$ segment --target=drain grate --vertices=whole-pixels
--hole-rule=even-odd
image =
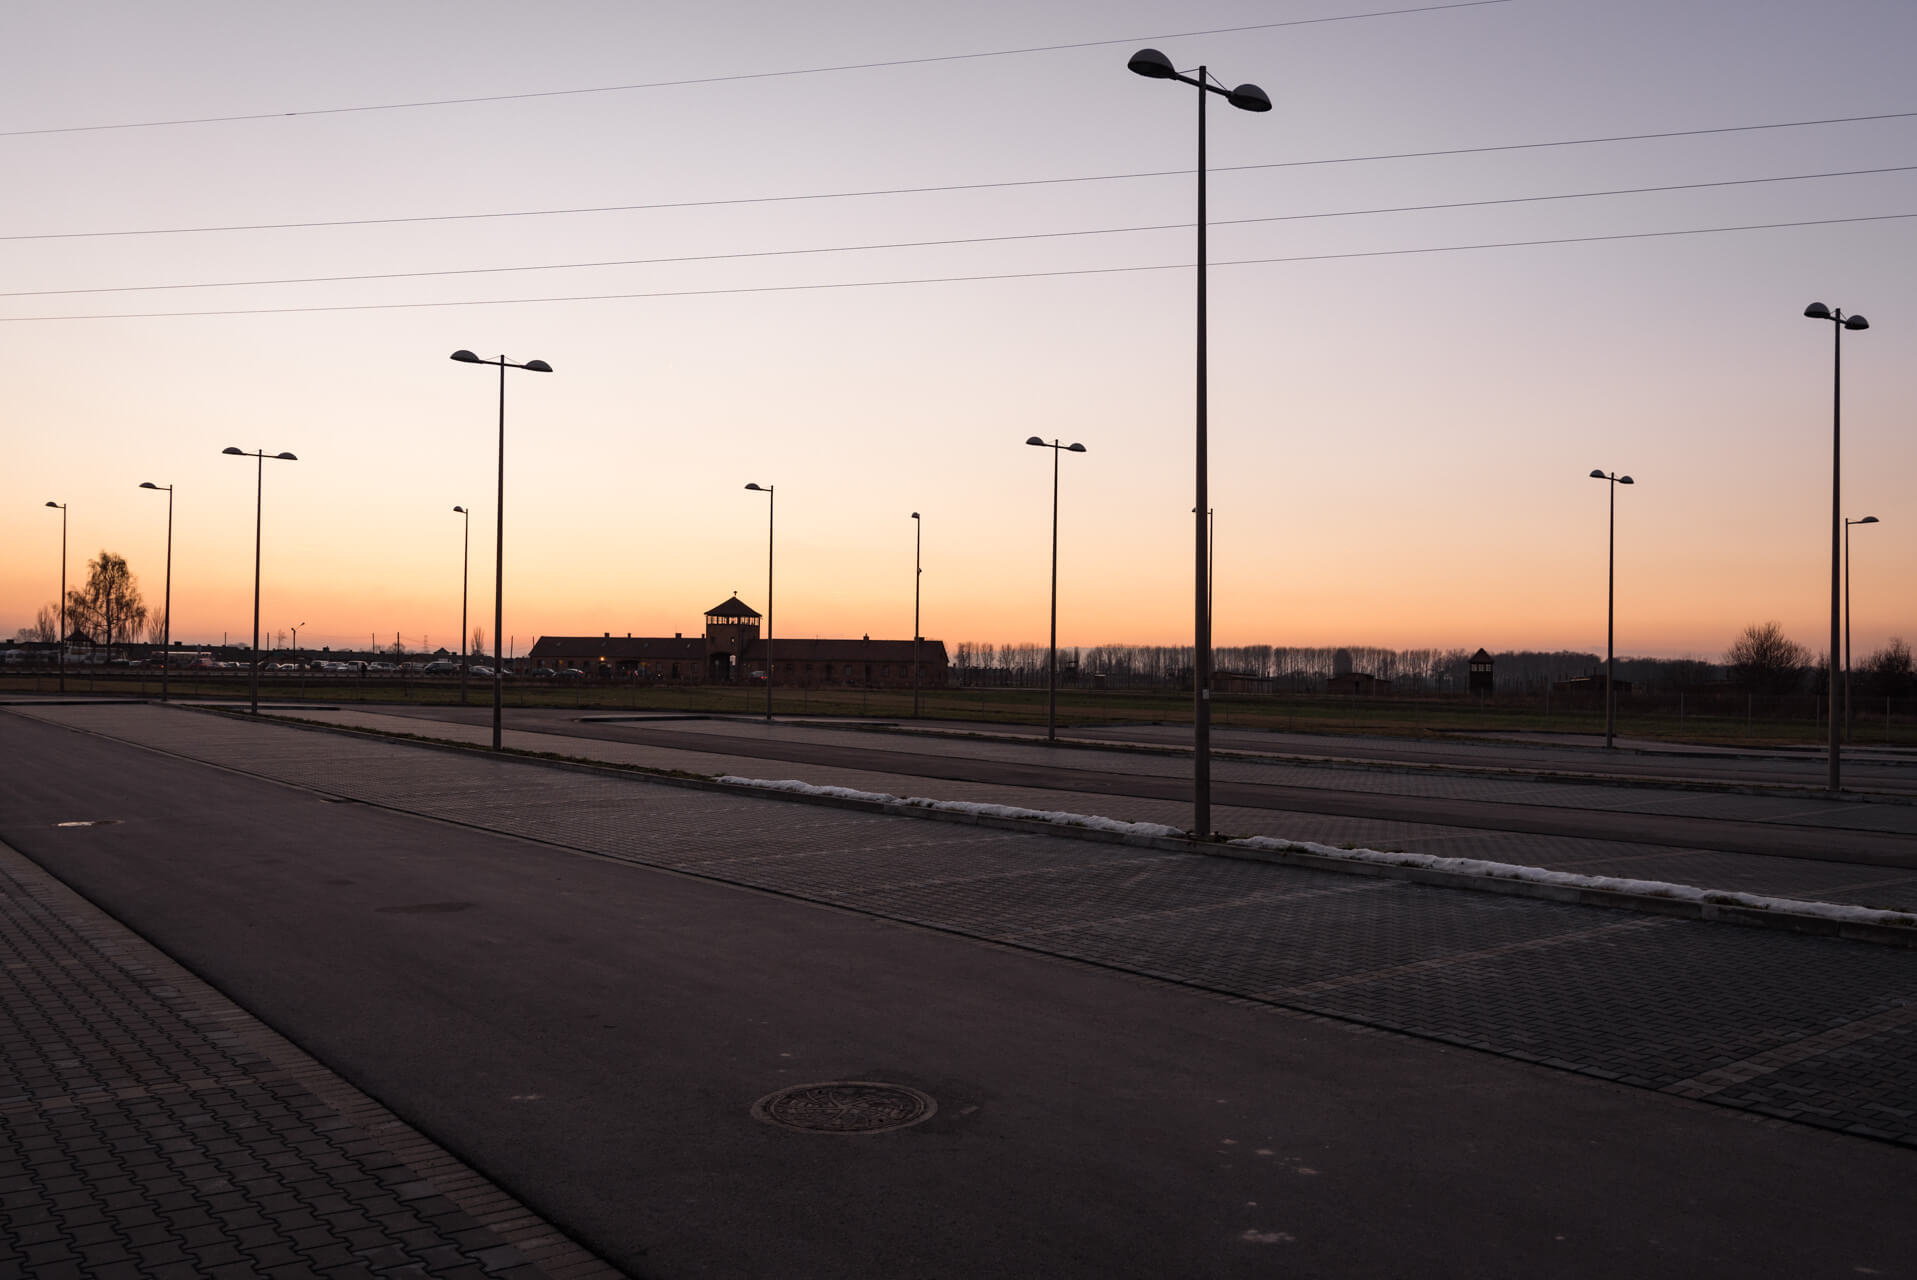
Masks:
[[[936,1112],[936,1103],[929,1095],[902,1085],[866,1081],[840,1081],[791,1086],[760,1099],[751,1107],[753,1117],[772,1124],[814,1133],[879,1133],[905,1128],[930,1118]]]

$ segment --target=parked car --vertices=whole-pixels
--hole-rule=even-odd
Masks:
[[[451,660],[435,660],[426,664],[423,670],[424,674],[433,675],[440,675],[457,674],[459,670],[459,662]]]
[[[494,671],[491,667],[483,665],[474,665],[469,668],[470,675],[477,678],[490,679],[494,676]]]
[[[575,668],[561,668],[555,673],[557,678],[575,680],[584,678],[586,674],[583,669]]]
[[[555,676],[556,673],[554,669],[543,667],[539,667],[532,670],[526,673],[528,676],[536,678],[549,678]]]

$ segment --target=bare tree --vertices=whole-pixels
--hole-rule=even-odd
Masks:
[[[1885,648],[1874,653],[1865,661],[1862,671],[1872,693],[1884,696],[1907,696],[1917,688],[1917,670],[1914,670],[1912,650],[1908,643],[1898,637],[1892,637]]]
[[[1732,679],[1751,693],[1789,693],[1801,682],[1803,671],[1810,659],[1809,650],[1786,637],[1780,622],[1768,621],[1748,625],[1726,653],[1725,662]]]
[[[472,630],[469,654],[475,656],[483,655],[485,651],[485,632],[483,627],[475,626]]]
[[[32,624],[17,631],[15,639],[23,643],[55,643],[61,638],[58,603],[44,605],[39,608]]]
[[[156,645],[164,643],[168,633],[168,617],[164,608],[149,610],[145,623],[144,636],[147,643]]]
[[[88,576],[84,585],[69,591],[68,602],[71,615],[70,631],[83,631],[110,649],[116,637],[138,634],[149,612],[142,600],[136,577],[130,573],[125,558],[103,550],[88,563]]]

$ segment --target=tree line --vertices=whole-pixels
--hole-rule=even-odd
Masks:
[[[1728,680],[1748,692],[1768,694],[1827,693],[1829,665],[1828,651],[1815,652],[1789,638],[1779,622],[1768,621],[1748,625],[1733,643],[1724,660]],[[1909,644],[1900,637],[1892,637],[1884,647],[1852,662],[1852,690],[1861,696],[1904,697],[1917,693],[1917,672],[1913,672],[1913,656]]]
[[[1357,672],[1392,681],[1393,692],[1461,692],[1467,689],[1471,650],[1459,648],[1388,648],[1373,646],[1250,646],[1216,646],[1212,663],[1217,674],[1269,681],[1274,692],[1323,690],[1329,678]],[[1746,626],[1721,659],[1618,657],[1615,678],[1635,689],[1653,693],[1724,689],[1763,694],[1821,693],[1828,679],[1825,660],[1787,638],[1778,622]],[[1061,681],[1085,684],[1100,676],[1107,687],[1167,688],[1190,687],[1193,647],[1110,644],[1060,650]],[[1491,653],[1496,691],[1535,694],[1580,678],[1602,677],[1606,665],[1601,654],[1570,650],[1505,650]],[[1032,685],[1045,683],[1047,649],[1044,644],[963,641],[952,651],[952,675],[961,684]],[[1917,693],[1910,646],[1899,637],[1858,661],[1853,670],[1853,688],[1861,695],[1904,697]]]

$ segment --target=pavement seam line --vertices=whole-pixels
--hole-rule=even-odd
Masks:
[[[1669,918],[1649,918],[1614,922],[1592,928],[1525,940],[1398,965],[1343,975],[1310,983],[1272,989],[1262,994],[1275,999],[1290,996],[1308,995],[1450,968],[1491,958],[1549,948],[1616,933],[1668,926],[1673,922]]]
[[[1688,1098],[1701,1099],[1860,1041],[1872,1038],[1882,1032],[1917,1023],[1917,1004],[1900,1006],[1806,1037],[1777,1046],[1737,1062],[1724,1065],[1663,1087],[1660,1091]]]

